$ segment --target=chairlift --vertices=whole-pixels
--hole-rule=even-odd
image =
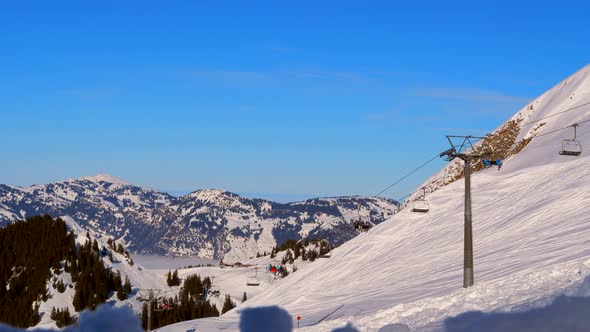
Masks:
[[[363,221],[361,216],[360,213],[360,205],[359,203],[357,212],[358,214],[358,220],[353,222],[352,225],[355,229],[356,231],[361,232],[367,232],[373,225],[368,221]]]
[[[206,286],[203,291],[203,293],[199,293],[198,295],[193,295],[194,298],[196,303],[203,303],[207,302],[208,296],[208,290]]]
[[[367,232],[371,227],[372,229],[372,224],[368,222],[359,220],[353,223],[353,226],[357,231],[362,232]]]
[[[425,213],[429,211],[429,203],[424,199],[417,199],[413,201],[412,212],[414,212]]]
[[[258,278],[254,277],[249,277],[247,280],[247,286],[259,286],[260,284],[260,282]]]
[[[430,210],[429,204],[425,197],[426,191],[425,193],[425,188],[422,188],[422,194],[413,201],[412,206],[412,212],[425,213],[426,213]]]
[[[161,305],[154,309],[154,311],[160,312],[170,310],[174,309],[173,308],[173,304],[168,303],[164,302]]]
[[[220,293],[220,290],[218,286],[212,285],[210,289],[208,289],[208,295],[211,296],[219,297]]]
[[[559,152],[560,155],[571,156],[580,156],[582,151],[582,146],[581,144],[576,138],[577,133],[576,128],[579,124],[573,124],[572,126],[574,129],[574,137],[571,139],[564,139],[562,142],[562,148]]]
[[[494,165],[498,166],[498,171],[500,170],[503,164],[502,160],[499,158],[494,159],[496,160],[492,160],[487,158],[483,158],[482,161],[486,168],[491,166]]]
[[[257,267],[255,270],[255,276],[247,278],[247,286],[258,286],[260,285],[260,281],[257,277]]]

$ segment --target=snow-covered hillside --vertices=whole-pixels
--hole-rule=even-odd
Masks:
[[[333,245],[338,245],[354,237],[357,233],[352,224],[360,220],[374,226],[392,216],[397,207],[393,200],[369,197],[346,197],[313,199],[302,202],[282,204],[264,200],[243,198],[238,195],[220,190],[200,190],[181,197],[175,197],[165,193],[132,185],[110,175],[101,174],[94,176],[23,188],[0,184],[0,225],[29,216],[48,213],[53,216],[69,216],[82,226],[124,242],[130,250],[137,253],[184,256],[190,255],[205,258],[223,258],[228,263],[256,257],[257,253],[269,252],[275,246],[289,239],[314,238],[326,238]]]
[[[198,275],[202,278],[209,277],[212,281],[212,286],[206,299],[220,310],[223,306],[225,296],[229,295],[234,303],[241,303],[245,292],[250,300],[277,282],[281,282],[282,278],[265,271],[265,266],[272,262],[280,261],[285,252],[278,253],[274,260],[267,256],[247,261],[247,265],[231,266],[206,266],[183,268],[178,269],[178,274],[181,282],[179,286],[168,286],[166,280],[167,274],[171,269],[156,268],[149,269],[135,262],[125,254],[112,250],[107,237],[81,226],[71,217],[63,217],[68,229],[73,231],[76,244],[82,246],[88,241],[96,241],[101,251],[110,253],[99,258],[101,263],[113,273],[120,274],[121,280],[130,279],[131,291],[125,300],[119,300],[117,292],[113,291],[106,300],[105,306],[118,308],[129,307],[136,315],[140,316],[144,303],[140,298],[151,290],[160,297],[159,305],[163,297],[167,299],[178,297],[184,282],[189,276]],[[56,323],[50,316],[52,309],[68,310],[76,319],[81,313],[75,311],[74,302],[76,284],[72,280],[71,274],[63,268],[57,270],[53,270],[46,286],[47,298],[38,300],[39,307],[40,321],[34,328],[56,328]],[[249,286],[246,281],[255,276],[260,285]],[[63,282],[65,290],[59,291],[58,281]],[[296,263],[300,266],[304,266],[310,262],[301,262],[300,258]],[[289,270],[293,272],[293,265],[287,265]],[[164,258],[159,258],[161,265]],[[108,257],[112,254],[112,260]]]
[[[574,294],[585,278],[590,275],[590,156],[585,151],[578,157],[558,155],[562,139],[573,137],[573,129],[558,130],[590,119],[590,65],[582,69],[527,105],[510,120],[518,119],[518,134],[511,144],[519,144],[523,138],[532,138],[521,150],[507,157],[501,170],[483,169],[472,176],[475,287],[462,288],[463,246],[463,181],[456,181],[457,160],[423,184],[431,187],[427,196],[431,210],[427,213],[414,213],[408,208],[334,250],[330,259],[315,261],[220,318],[199,320],[168,326],[160,331],[185,331],[187,327],[196,327],[198,331],[238,330],[239,311],[247,307],[277,305],[287,309],[292,316],[301,315],[301,331],[327,331],[350,324],[360,331],[379,331],[382,327],[396,323],[405,324],[413,330],[442,330],[445,318],[471,310],[494,311],[515,311],[546,304],[560,294]],[[590,148],[590,121],[579,125],[577,138],[586,149]],[[337,308],[340,308],[317,325],[312,325]]]

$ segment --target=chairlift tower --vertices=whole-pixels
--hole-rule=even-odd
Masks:
[[[161,291],[160,289],[139,289],[139,293],[140,295],[138,299],[141,302],[147,302],[147,310],[148,308],[147,315],[147,327],[146,331],[149,332],[151,331],[152,315],[152,301],[155,300],[157,304],[157,302],[158,298]]]
[[[473,259],[473,247],[472,224],[471,191],[471,164],[473,160],[483,159],[488,155],[477,155],[473,154],[473,143],[485,138],[486,137],[466,136],[446,136],[451,146],[451,148],[441,153],[440,157],[448,161],[452,161],[456,158],[461,158],[464,162],[465,193],[464,216],[464,274],[463,287],[466,288],[473,286],[474,282]],[[461,139],[462,141],[460,145],[453,144],[453,139]]]

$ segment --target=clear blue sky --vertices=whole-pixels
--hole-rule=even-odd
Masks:
[[[590,46],[589,5],[583,2],[497,1],[421,1],[411,2],[383,1],[267,1],[76,1],[8,1],[0,3],[0,157],[0,184],[29,185],[106,172],[136,184],[177,193],[213,187],[283,200],[320,196],[374,194],[433,155],[447,148],[444,134],[484,134],[499,125],[530,100],[589,62]],[[438,161],[385,194],[394,198],[404,196],[445,163]]]

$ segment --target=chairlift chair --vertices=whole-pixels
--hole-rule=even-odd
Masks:
[[[364,221],[360,221],[360,220],[353,223],[353,227],[359,232],[366,232],[370,229],[371,229],[373,225],[371,223]]]
[[[361,232],[367,232],[373,225],[368,221],[363,221],[361,216],[360,213],[360,205],[358,205],[358,220],[353,222],[352,225],[355,229],[356,231]]]
[[[254,277],[248,277],[247,282],[247,286],[259,286],[260,284],[260,282],[258,278]]]
[[[173,305],[165,302],[161,304],[161,305],[154,309],[154,311],[160,312],[168,310],[172,310],[173,309]]]
[[[208,295],[211,296],[219,297],[220,295],[220,290],[218,286],[212,285],[210,289],[208,289]]]
[[[422,187],[422,192],[421,196],[420,196],[413,201],[412,206],[412,212],[425,213],[429,211],[429,204],[425,197],[426,192],[424,187],[423,189]]]
[[[490,167],[493,165],[499,166],[498,167],[498,171],[500,170],[503,164],[502,160],[499,158],[494,159],[496,160],[492,160],[487,158],[483,158],[482,161],[482,162],[486,168]]]
[[[260,285],[260,281],[257,277],[257,267],[255,270],[255,276],[249,277],[247,279],[247,286],[258,286]]]
[[[414,212],[425,213],[429,211],[429,203],[424,199],[417,199],[413,201],[412,212]]]
[[[576,140],[577,132],[576,127],[577,129],[578,124],[571,125],[574,129],[574,137],[571,139],[564,139],[562,142],[562,148],[559,152],[560,155],[571,156],[577,156],[581,155],[582,150],[582,146],[580,142]]]

